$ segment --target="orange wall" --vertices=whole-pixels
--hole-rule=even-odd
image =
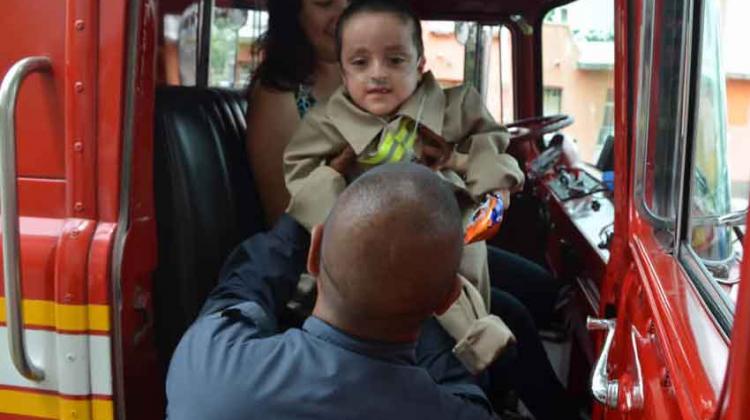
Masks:
[[[564,131],[578,141],[579,150],[584,160],[593,161],[598,149],[596,144],[602,123],[607,91],[613,84],[613,70],[578,70],[578,50],[566,25],[545,24],[543,34],[543,70],[545,86],[562,88],[562,112],[574,116],[576,122]],[[435,33],[425,30],[423,36],[427,66],[444,86],[451,86],[463,82],[464,46],[457,42],[453,34]],[[500,122],[500,101],[501,97],[500,78],[497,70],[500,65],[500,56],[499,40],[496,36],[491,47],[489,81],[486,105],[494,117]],[[505,106],[503,122],[513,121],[512,103],[511,42],[508,36],[503,36],[503,78],[502,101]]]
[[[746,126],[750,125],[750,80],[742,79],[729,79],[727,82],[727,98],[729,115],[728,116],[730,126]]]
[[[750,80],[728,79],[727,84],[728,126],[728,142],[730,175],[733,181],[733,195],[747,198],[749,193],[750,167],[747,162],[750,155]]]
[[[503,33],[502,37],[495,36],[490,50],[489,77],[486,106],[495,119],[507,123],[513,121],[512,80],[512,53],[509,33]],[[464,69],[465,47],[456,41],[453,34],[435,33],[425,30],[423,36],[423,40],[425,48],[426,68],[432,71],[442,86],[446,87],[461,84],[464,79]],[[502,38],[503,72],[502,93],[500,87],[500,76],[497,70],[500,66],[500,38]],[[501,108],[501,96],[505,109]],[[501,119],[501,109],[503,114]]]
[[[426,31],[423,35],[423,41],[425,49],[426,69],[432,71],[443,86],[450,86],[462,83],[464,76],[464,46],[457,42],[453,34],[437,34]]]
[[[543,52],[542,62],[543,70],[543,86],[562,88],[561,111],[574,117],[575,123],[563,131],[577,140],[581,157],[586,161],[592,162],[595,158],[597,137],[603,122],[604,106],[606,101],[608,89],[613,87],[614,74],[612,70],[586,70],[578,69],[578,61],[579,51],[573,40],[568,25],[545,24],[542,32]]]

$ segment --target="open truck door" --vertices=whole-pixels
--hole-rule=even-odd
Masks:
[[[591,389],[595,401],[594,418],[677,419],[742,418],[747,406],[747,371],[750,292],[747,254],[742,260],[744,230],[747,223],[747,200],[732,200],[728,165],[726,80],[722,64],[719,10],[717,1],[617,1],[617,59],[622,63],[616,68],[617,118],[616,184],[629,186],[616,190],[615,236],[612,243],[612,256],[601,292],[600,318],[588,318],[589,330],[602,330],[592,374]]]
[[[160,418],[161,382],[156,373],[151,331],[150,276],[156,261],[151,179],[151,146],[154,73],[155,7],[154,1],[67,1],[51,2],[6,1],[0,4],[2,49],[0,55],[0,117],[3,271],[0,299],[0,418],[111,419],[124,411],[124,383],[132,383],[132,418]],[[150,392],[149,403],[134,401]]]

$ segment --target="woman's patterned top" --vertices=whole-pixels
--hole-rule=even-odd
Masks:
[[[300,118],[303,118],[307,111],[315,105],[317,101],[313,95],[312,90],[312,85],[306,84],[302,83],[304,84],[300,84],[295,94],[295,99],[298,111]]]

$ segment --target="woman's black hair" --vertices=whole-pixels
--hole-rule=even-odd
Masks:
[[[423,55],[424,50],[422,38],[422,30],[420,20],[410,8],[405,1],[393,0],[354,0],[343,12],[338,21],[336,29],[336,51],[339,61],[341,60],[342,44],[342,32],[346,22],[356,15],[362,13],[391,13],[399,17],[406,22],[411,22],[413,30],[413,41],[419,57]]]
[[[309,83],[315,66],[315,55],[314,48],[308,39],[300,24],[299,17],[302,6],[302,0],[269,0],[267,4],[269,16],[268,28],[261,41],[261,47],[264,58],[254,73],[252,83],[259,82],[263,85],[281,91],[295,91],[301,83]]]

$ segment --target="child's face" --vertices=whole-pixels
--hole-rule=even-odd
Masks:
[[[342,38],[341,63],[343,83],[353,102],[361,108],[377,116],[388,116],[394,113],[415,91],[423,70],[424,59],[418,56],[417,48],[414,44],[412,24],[391,13],[372,12],[358,14],[348,20],[341,34]]]

